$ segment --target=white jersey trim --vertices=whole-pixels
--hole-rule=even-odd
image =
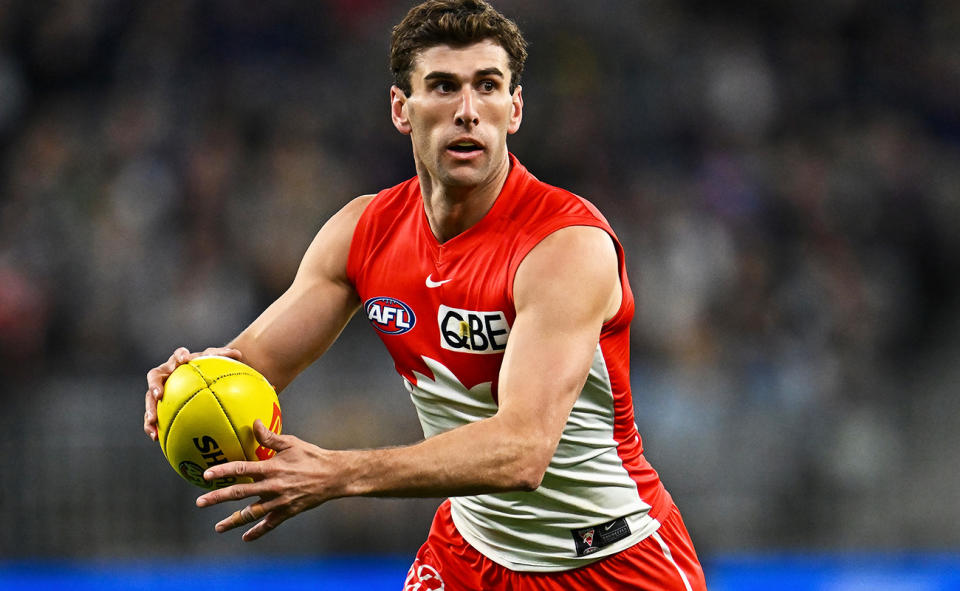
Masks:
[[[652,536],[655,541],[657,541],[664,555],[668,560],[674,566],[682,580],[686,591],[693,591],[686,575],[676,562],[672,556],[672,553],[668,546],[658,533],[654,532]]]

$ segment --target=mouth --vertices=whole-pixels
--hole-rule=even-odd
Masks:
[[[461,156],[466,156],[475,155],[481,153],[484,149],[483,145],[475,140],[467,138],[461,138],[447,145],[446,149],[448,151]]]

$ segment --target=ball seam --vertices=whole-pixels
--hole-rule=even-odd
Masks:
[[[173,426],[177,417],[187,404],[201,392],[209,387],[210,383],[206,376],[202,373],[198,367],[191,362],[184,364],[198,374],[200,378],[204,381],[205,386],[197,390],[188,396],[180,405],[176,410],[171,418],[170,422],[161,447],[165,454],[166,444],[169,438],[170,433],[173,429]]]
[[[164,440],[162,443],[162,448],[165,452],[170,434],[173,429],[174,423],[181,412],[187,405],[195,397],[204,390],[208,388],[206,385],[192,393],[183,401],[172,415],[165,434]]]
[[[246,461],[251,460],[247,456],[242,439],[233,420],[223,404],[220,400],[219,397],[212,387],[216,382],[224,378],[239,375],[250,375],[249,373],[243,372],[235,372],[237,373],[226,374],[219,376],[207,385],[214,399],[217,403],[226,418],[228,423],[233,431]]]

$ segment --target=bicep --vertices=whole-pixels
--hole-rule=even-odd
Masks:
[[[320,230],[306,252],[291,286],[230,344],[243,351],[245,361],[263,373],[278,390],[284,388],[294,377],[326,351],[335,340],[359,306],[359,299],[347,277],[346,268],[352,236],[358,220],[370,197],[366,196],[356,199],[335,214]]]
[[[552,454],[568,416],[584,384],[598,344],[603,323],[615,313],[620,304],[621,294],[617,254],[610,236],[602,228],[575,226],[556,231],[546,238],[528,254],[517,270],[514,285],[514,297],[517,313],[509,338],[499,379],[500,415],[517,426],[550,442]]]

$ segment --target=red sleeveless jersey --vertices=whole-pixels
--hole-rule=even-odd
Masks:
[[[347,273],[361,299],[363,311],[389,351],[415,405],[426,437],[496,414],[499,371],[515,316],[512,287],[516,270],[527,253],[552,232],[568,226],[592,226],[604,229],[615,243],[620,265],[622,304],[616,315],[604,324],[587,381],[571,413],[557,450],[537,491],[476,495],[450,499],[454,524],[468,542],[492,560],[516,571],[546,571],[571,569],[625,549],[654,532],[672,504],[657,475],[642,456],[642,444],[635,425],[629,375],[629,327],[635,307],[626,273],[622,248],[610,226],[594,206],[578,196],[539,181],[510,154],[511,169],[504,186],[489,212],[474,226],[440,245],[433,235],[425,214],[417,177],[375,195],[359,219],[348,258]]]

